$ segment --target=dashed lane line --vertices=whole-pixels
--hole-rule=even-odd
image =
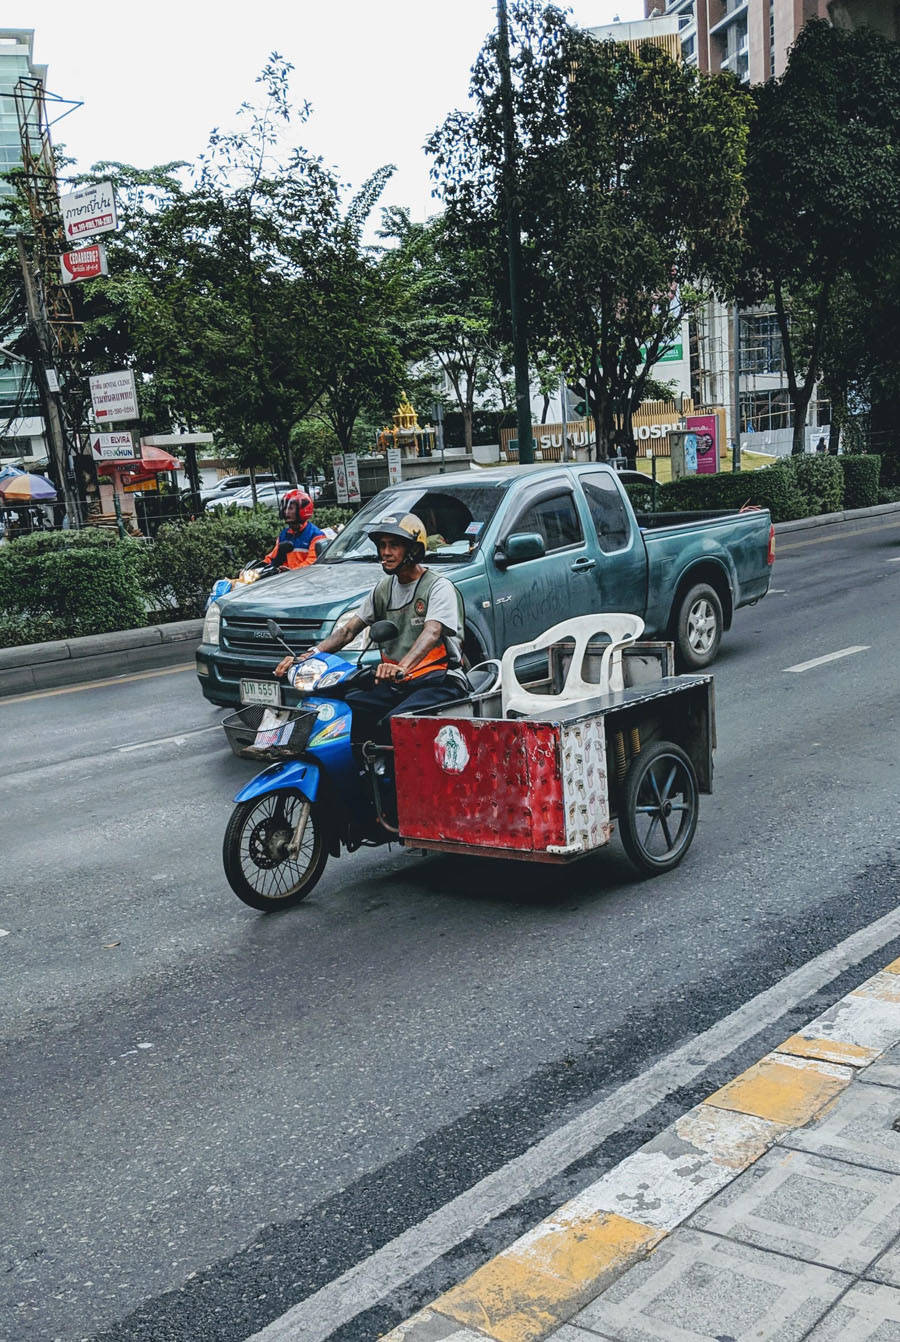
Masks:
[[[324,1342],[335,1330],[371,1308],[487,1224],[527,1198],[549,1180],[598,1147],[608,1137],[635,1122],[674,1091],[689,1084],[808,997],[900,935],[900,909],[895,909],[798,969],[662,1059],[608,1096],[351,1268],[255,1334],[247,1342]]]
[[[870,645],[855,645],[785,668],[785,672],[801,673],[811,669],[870,649]]]
[[[199,729],[194,729],[160,738],[156,738],[116,747],[115,753],[128,753],[160,745],[172,743],[180,745],[190,738],[198,735],[215,731],[221,731],[221,724],[218,723]]]

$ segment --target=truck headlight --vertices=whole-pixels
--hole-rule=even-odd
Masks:
[[[369,630],[366,626],[351,642],[345,645],[341,652],[361,652],[367,649],[370,643]],[[344,612],[336,621],[332,632],[335,633],[342,629],[353,618],[358,617],[360,606]]]
[[[205,615],[201,641],[205,644],[218,645],[220,641],[221,610],[218,601],[214,601],[210,606]]]

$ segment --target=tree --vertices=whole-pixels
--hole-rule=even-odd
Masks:
[[[500,354],[491,269],[484,249],[453,233],[443,215],[423,224],[412,223],[406,210],[386,211],[381,236],[396,239],[399,246],[385,257],[391,270],[400,272],[403,289],[403,314],[408,356],[423,364],[432,377],[436,399],[441,399],[440,384],[445,380],[463,417],[466,452],[471,452],[473,414],[477,400],[484,396],[494,381]]]
[[[571,27],[559,9],[524,0],[511,9],[512,61],[519,170],[518,201],[523,228],[524,292],[533,345],[563,369],[570,384],[583,387],[595,419],[597,455],[607,457],[619,421],[626,434],[656,359],[679,334],[683,318],[711,293],[733,280],[738,257],[747,120],[746,96],[731,76],[705,77],[647,43],[637,53],[622,44],[596,41]],[[473,70],[471,90],[478,107],[474,114],[453,113],[429,141],[453,229],[493,251],[498,288],[502,263],[498,206],[503,163],[496,38],[486,41]]]
[[[786,375],[793,413],[793,454],[804,451],[804,424],[813,389],[823,367],[829,323],[835,324],[834,301],[844,286],[872,264],[896,255],[900,210],[900,48],[869,29],[846,31],[814,20],[805,26],[792,50],[784,76],[757,88],[747,163],[747,243],[739,292],[745,303],[772,300],[782,337]]]

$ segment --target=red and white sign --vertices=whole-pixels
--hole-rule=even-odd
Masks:
[[[60,258],[62,282],[66,285],[108,274],[106,251],[102,243],[63,253]]]
[[[361,497],[357,454],[353,453],[344,454],[345,472],[347,485],[348,501],[352,503],[361,502]]]
[[[73,241],[116,230],[118,225],[114,191],[110,182],[102,182],[60,196],[59,200],[66,240]]]
[[[388,479],[389,485],[393,485],[400,484],[402,480],[402,456],[400,448],[388,448],[387,453]]]
[[[349,500],[344,454],[333,454],[332,459],[332,464],[337,502],[345,505]]]
[[[123,370],[94,376],[89,379],[92,405],[95,419],[99,422],[111,422],[131,420],[139,417],[136,388],[132,370]]]
[[[140,459],[140,449],[135,444],[130,432],[94,433],[90,437],[91,454],[95,461],[107,464],[118,462],[126,462],[132,466]]]

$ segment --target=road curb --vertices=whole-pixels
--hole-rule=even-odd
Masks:
[[[875,505],[870,507],[818,515],[775,524],[776,535],[790,532],[835,524],[885,514],[900,512],[900,502]]]
[[[856,1076],[900,1040],[900,959],[896,959],[739,1075],[728,1082],[463,1281],[383,1337],[382,1342],[535,1342],[548,1338],[621,1275],[643,1259],[702,1206],[795,1129],[804,1127],[830,1107]]]
[[[199,644],[203,621],[196,619],[103,634],[0,649],[0,698],[82,682],[89,682],[135,671],[165,667],[190,660]]]

